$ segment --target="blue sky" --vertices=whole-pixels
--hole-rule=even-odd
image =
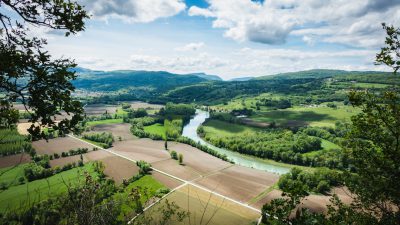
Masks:
[[[58,57],[74,58],[80,66],[92,69],[103,70],[129,69],[136,70],[163,70],[179,73],[203,72],[218,75],[225,79],[247,76],[258,76],[284,72],[321,68],[355,70],[382,70],[386,68],[373,65],[374,57],[384,41],[384,33],[380,24],[385,22],[400,26],[400,1],[394,0],[305,0],[301,1],[291,0],[268,0],[263,1],[239,0],[101,0],[78,0],[93,16],[86,24],[86,30],[73,37],[66,38],[61,35],[52,34],[45,30],[32,29],[35,35],[42,35],[49,39],[49,51]]]

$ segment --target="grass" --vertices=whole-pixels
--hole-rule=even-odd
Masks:
[[[91,175],[96,176],[92,164],[87,164],[81,168],[74,168],[70,170],[57,174],[45,179],[36,180],[28,183],[16,186],[13,186],[6,190],[1,192],[0,193],[0,212],[4,212],[9,209],[10,210],[14,210],[19,208],[28,204],[36,203],[47,199],[67,192],[67,188],[66,184],[71,185],[75,185],[79,183],[83,179],[82,175],[84,171],[88,171]]]
[[[259,213],[246,208],[237,204],[224,199],[218,196],[210,194],[210,193],[194,187],[190,185],[186,185],[186,186],[178,190],[167,197],[169,202],[175,202],[181,209],[190,213],[190,222],[188,217],[180,223],[176,222],[172,224],[226,224],[234,225],[251,224],[259,218]],[[157,218],[159,215],[159,205],[155,205],[149,212],[152,213],[152,217]],[[160,203],[163,204],[164,200]]]
[[[166,135],[166,129],[164,125],[159,123],[154,124],[149,126],[145,126],[144,129],[144,131],[148,133],[160,135],[161,136],[165,139]]]
[[[95,121],[91,121],[87,122],[87,125],[90,126],[102,125],[107,124],[112,124],[123,123],[123,119],[121,118],[117,119],[110,119]]]
[[[261,131],[261,129],[247,126],[238,124],[234,124],[218,120],[208,120],[207,122],[203,124],[204,131],[209,135],[217,137],[224,137],[236,135],[245,133],[250,132],[254,132]]]
[[[321,140],[321,145],[324,150],[340,149],[341,149],[341,147],[337,145],[336,144],[326,140],[322,139]]]
[[[331,127],[335,126],[335,121],[349,121],[351,117],[360,111],[350,106],[339,105],[337,109],[331,108],[323,105],[316,107],[297,107],[281,110],[274,110],[263,112],[259,112],[250,117],[255,121],[260,122],[266,122],[268,123],[274,121],[279,125],[284,126],[304,126],[306,125],[324,127],[322,126],[327,126]]]
[[[101,148],[105,148],[104,149],[108,148],[108,146],[106,144],[90,140],[83,138],[78,138],[84,141],[88,142]]]
[[[162,188],[167,188],[166,187],[153,178],[151,175],[147,175],[130,184],[125,188],[123,192],[116,193],[113,197],[115,200],[124,202],[124,200],[129,199],[132,189],[140,187],[141,191],[141,200],[142,204],[146,203],[149,199],[155,195],[157,191],[158,190]],[[133,214],[131,213],[135,210],[135,206],[133,202],[133,201],[129,201],[122,204],[122,214],[120,215],[120,219],[124,218],[126,215]],[[145,189],[147,190],[147,194],[145,193]]]
[[[24,174],[24,169],[27,164],[21,164],[19,165],[0,169],[0,183],[3,183],[7,185],[7,187],[18,185],[18,180],[21,176],[25,181]]]

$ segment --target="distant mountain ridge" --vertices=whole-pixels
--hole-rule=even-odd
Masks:
[[[282,73],[271,75],[262,76],[254,78],[256,80],[280,79],[286,79],[307,78],[326,78],[335,76],[348,75],[371,75],[390,74],[389,72],[373,71],[351,71],[341,70],[321,69],[314,69],[312,70],[299,71],[295,72]]]

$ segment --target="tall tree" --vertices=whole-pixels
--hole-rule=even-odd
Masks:
[[[73,100],[71,93],[75,90],[70,81],[77,78],[72,68],[77,67],[73,60],[61,58],[53,60],[51,56],[44,48],[47,43],[45,39],[40,39],[29,34],[29,27],[37,28],[42,27],[51,30],[60,30],[67,36],[84,30],[84,21],[88,16],[87,12],[78,4],[69,0],[0,0],[0,48],[0,128],[6,128],[13,127],[18,120],[18,112],[13,106],[13,102],[21,101],[30,116],[31,126],[28,131],[35,138],[45,137],[42,127],[51,127],[61,133],[73,130],[75,126],[82,118],[83,111],[80,102]],[[71,117],[69,118],[59,119],[63,111]]]

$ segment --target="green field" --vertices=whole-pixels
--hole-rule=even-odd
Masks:
[[[142,204],[146,203],[149,199],[155,195],[158,189],[165,188],[165,186],[160,183],[156,180],[150,175],[147,175],[130,184],[125,188],[123,192],[119,192],[113,195],[113,199],[117,201],[126,202],[120,207],[122,207],[122,212],[121,219],[127,215],[132,214],[132,212],[134,212],[135,207],[132,200],[128,202],[124,201],[130,198],[130,192],[135,188],[140,188],[141,192],[141,200]],[[146,194],[144,190],[146,190]]]
[[[340,149],[341,149],[341,147],[337,145],[336,144],[326,140],[322,139],[321,140],[321,145],[324,150]]]
[[[281,110],[275,110],[263,112],[258,112],[250,118],[258,122],[265,122],[269,123],[275,121],[277,125],[286,126],[306,126],[306,125],[323,127],[324,126],[328,126],[333,127],[337,121],[350,121],[351,116],[356,114],[360,111],[350,106],[338,105],[338,109],[331,108],[324,105],[313,107],[297,107]]]
[[[166,134],[166,129],[164,125],[159,123],[154,124],[149,126],[144,126],[144,131],[148,133],[153,134],[159,135],[163,137],[165,140]]]
[[[24,182],[25,181],[24,174],[24,169],[27,164],[21,164],[19,165],[0,169],[0,182],[2,185],[6,185],[8,187],[14,186],[15,185],[19,185],[18,180],[20,177],[24,178]]]
[[[8,189],[4,191],[0,192],[0,212],[4,212],[8,209],[15,209],[30,203],[30,204],[42,201],[51,197],[65,193],[67,190],[67,185],[75,185],[84,178],[82,175],[84,171],[88,171],[91,175],[95,176],[96,174],[94,171],[92,164],[87,164],[82,168],[74,168],[70,170],[54,175],[46,179],[42,179],[33,181],[28,183],[16,186],[13,186]]]
[[[102,125],[107,124],[112,124],[123,123],[123,119],[121,118],[119,119],[111,119],[103,120],[95,121],[91,121],[87,122],[87,125],[90,126]]]
[[[88,142],[101,148],[108,148],[108,146],[106,144],[90,140],[83,138],[78,138],[84,141]]]
[[[208,120],[203,126],[204,130],[207,134],[208,136],[219,137],[225,137],[230,136],[247,133],[250,132],[254,132],[261,131],[261,129],[247,126],[244,125],[234,124],[218,120]]]

